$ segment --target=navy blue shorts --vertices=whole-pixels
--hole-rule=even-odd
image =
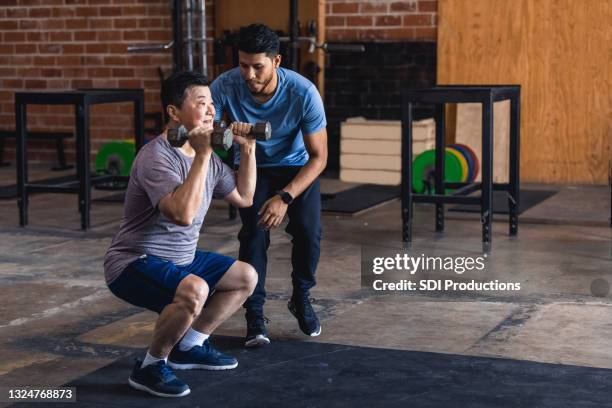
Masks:
[[[233,258],[215,253],[197,250],[193,261],[190,265],[178,266],[173,263],[151,255],[144,256],[129,264],[115,280],[108,287],[114,295],[131,304],[160,313],[168,304],[172,303],[176,290],[180,282],[191,273],[205,280],[211,293],[215,286],[235,261]]]

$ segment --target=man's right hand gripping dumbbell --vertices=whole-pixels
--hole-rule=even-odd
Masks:
[[[229,128],[222,122],[215,122],[210,137],[210,142],[213,149],[220,149],[227,150],[233,145],[233,135],[241,136],[249,138],[253,138],[259,141],[265,141],[271,139],[271,127],[269,122],[261,122],[254,125],[252,124],[236,122],[232,123]],[[174,147],[181,147],[188,140],[191,133],[202,131],[198,128],[194,129],[190,132],[187,132],[186,128],[182,125],[177,128],[168,129],[167,138],[170,144]]]

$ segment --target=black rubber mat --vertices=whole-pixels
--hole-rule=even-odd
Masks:
[[[612,370],[502,359],[431,353],[292,341],[278,341],[263,349],[247,350],[241,347],[242,340],[235,338],[215,338],[218,348],[229,350],[239,359],[239,367],[233,370],[216,372],[197,370],[179,371],[178,375],[191,386],[191,395],[177,399],[162,399],[131,389],[126,382],[133,364],[132,358],[124,358],[66,385],[76,387],[77,403],[53,404],[53,406],[80,407],[250,407],[418,407],[498,408],[539,407],[570,408],[612,406]],[[25,404],[21,403],[13,406],[20,408],[27,406],[40,407],[37,403]]]
[[[556,191],[544,190],[521,190],[520,193],[519,214],[540,203],[556,194]],[[492,203],[493,213],[504,214],[508,214],[509,212],[508,199],[507,192],[503,191],[494,191]],[[471,212],[480,213],[481,210],[479,205],[457,205],[449,207],[449,211],[464,212]]]
[[[327,212],[354,214],[368,209],[396,198],[400,196],[400,186],[389,186],[369,184],[365,184],[332,194],[322,194],[322,211]]]
[[[77,180],[75,175],[71,175],[69,176],[65,176],[40,180],[28,181],[31,183],[51,185],[54,184],[58,184],[64,182]],[[17,197],[17,184],[12,185],[0,186],[0,199],[13,199]],[[32,194],[37,194],[35,193],[29,193]]]
[[[353,214],[363,211],[375,206],[396,198],[400,196],[400,189],[396,186],[387,186],[366,184],[333,194],[322,194],[322,211],[327,212]],[[542,190],[521,190],[519,214],[556,194],[556,191]],[[508,205],[506,192],[501,191],[495,191],[493,195],[493,205],[494,213],[503,214],[508,214]],[[94,202],[123,203],[125,198],[125,192],[118,193],[96,198]],[[480,212],[480,206],[457,205],[449,208],[449,211],[466,212]]]
[[[353,214],[390,200],[399,197],[399,187],[391,186],[384,186],[367,184],[359,186],[333,194],[322,194],[322,211],[332,212]],[[97,202],[123,203],[125,198],[125,192],[121,192],[97,198],[93,201]]]

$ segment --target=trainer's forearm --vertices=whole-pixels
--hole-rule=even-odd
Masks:
[[[244,205],[247,207],[252,205],[256,184],[257,175],[255,153],[256,146],[254,143],[249,146],[245,145],[241,145],[240,150],[240,166],[237,173],[237,190],[239,194],[244,201]]]

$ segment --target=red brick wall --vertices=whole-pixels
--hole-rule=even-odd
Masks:
[[[143,54],[127,54],[127,45],[138,43],[165,43],[171,40],[170,0],[0,0],[0,126],[2,130],[14,130],[14,92],[24,90],[63,90],[84,87],[145,88],[145,111],[160,112],[158,66],[168,73],[171,68],[171,53]],[[348,0],[327,0],[326,9],[327,41],[431,41],[436,39],[436,17],[437,2],[433,0],[372,0],[368,1]],[[92,153],[107,140],[132,138],[131,103],[93,106],[91,117]],[[73,131],[73,109],[68,107],[39,105],[28,108],[28,125],[30,130]],[[29,145],[29,160],[55,161],[54,143],[50,142],[32,141]],[[213,33],[214,0],[206,0],[209,36]],[[6,150],[6,159],[14,159],[14,143],[9,141]],[[73,161],[74,141],[66,142],[68,159]]]
[[[145,88],[145,111],[150,112],[162,111],[159,96],[160,83],[157,68],[161,67],[166,74],[170,72],[172,60],[171,53],[139,54],[127,54],[128,44],[170,42],[172,34],[170,2],[166,0],[2,0],[0,11],[0,130],[14,130],[14,92],[22,90],[62,90],[86,87]],[[107,140],[131,138],[133,133],[130,103],[93,106],[91,118],[92,152]],[[73,131],[74,109],[69,107],[39,105],[28,107],[28,129],[33,130]],[[34,141],[29,144],[29,160],[55,161],[54,143]],[[74,142],[66,142],[69,161],[73,160]],[[8,142],[6,154],[7,159],[14,157],[14,143]],[[207,16],[213,16],[212,0],[207,0]],[[212,31],[212,18],[208,17],[207,28]]]
[[[406,0],[402,1],[394,0],[327,0],[326,7],[326,41],[421,41],[436,41],[437,0]]]

